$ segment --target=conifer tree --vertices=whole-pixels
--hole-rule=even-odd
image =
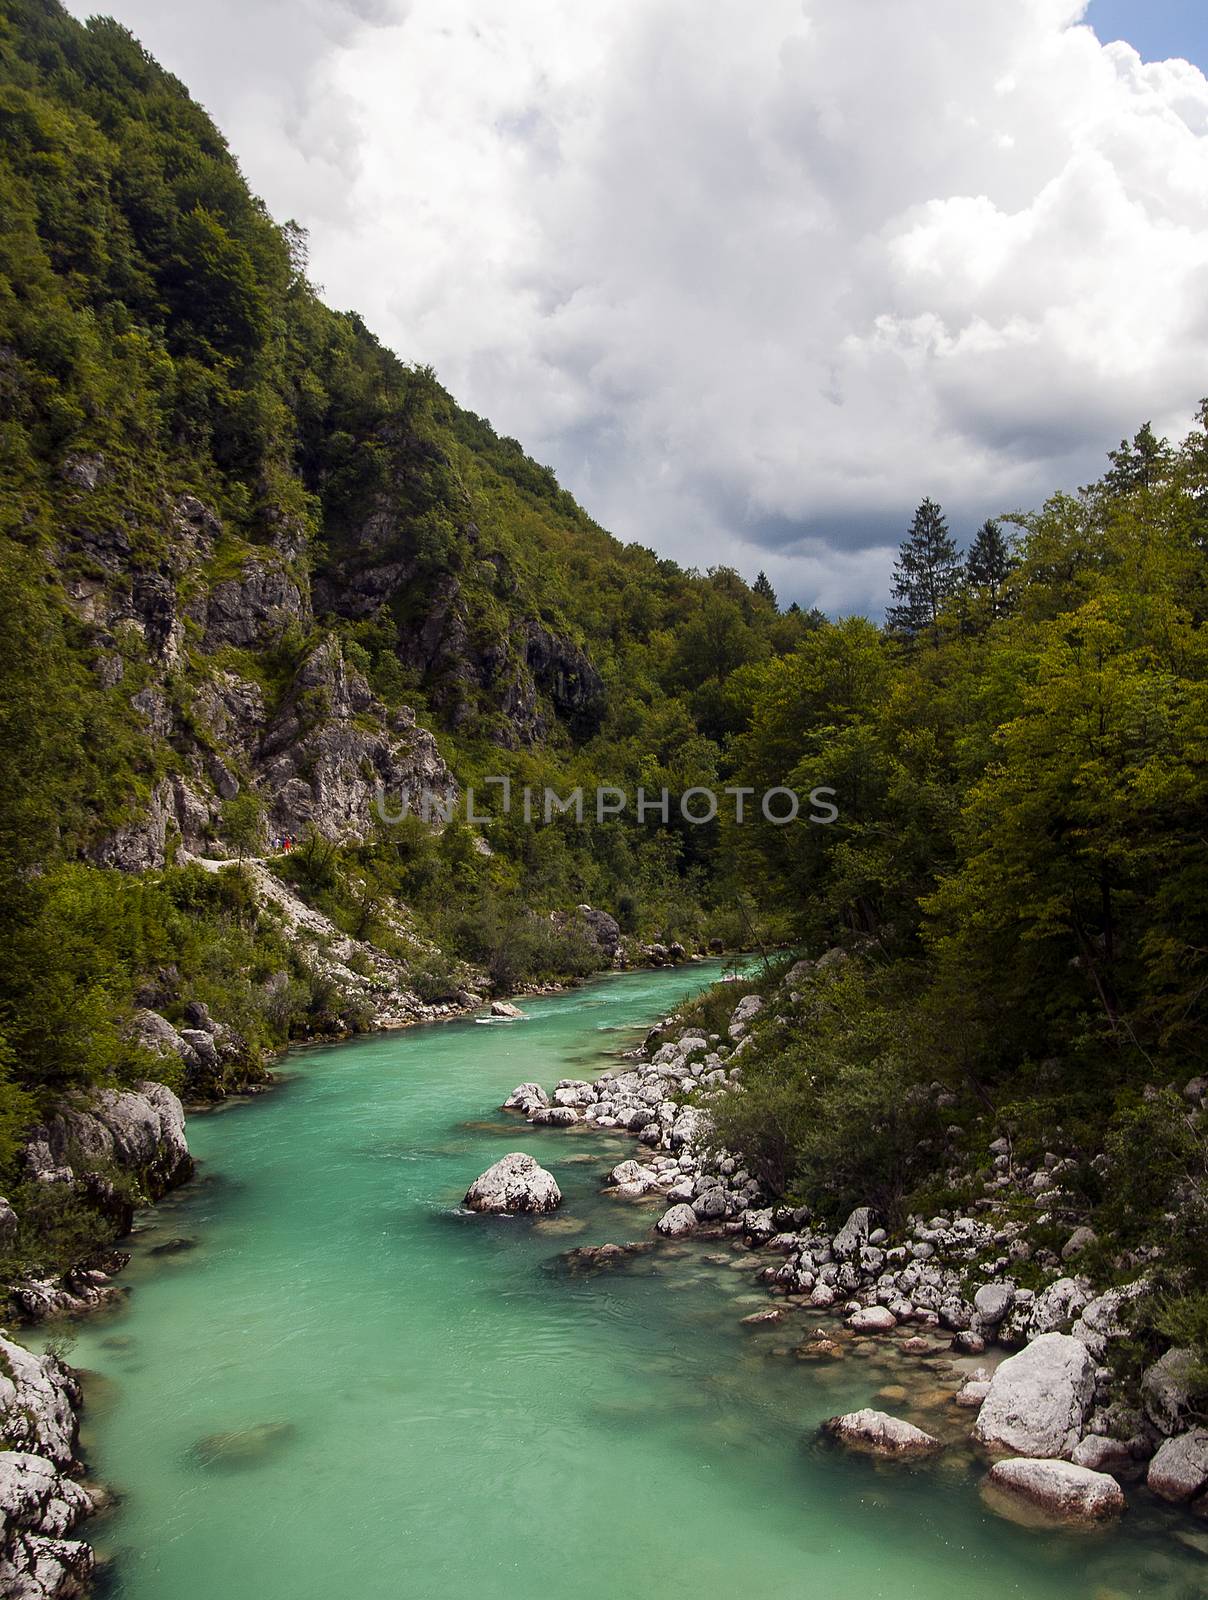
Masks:
[[[773,610],[778,610],[777,598],[773,587],[765,572],[760,569],[752,587],[753,593],[766,601]]]
[[[902,542],[895,568],[893,591],[895,603],[887,609],[887,622],[891,629],[912,638],[936,624],[942,607],[957,589],[961,575],[960,558],[940,506],[927,497],[918,507],[906,539]]]
[[[1005,614],[1010,607],[1004,585],[1015,564],[1010,548],[997,521],[988,518],[977,532],[967,553],[965,569],[966,584],[985,617],[991,621]]]

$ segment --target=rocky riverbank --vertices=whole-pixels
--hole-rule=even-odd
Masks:
[[[89,1544],[66,1536],[103,1503],[103,1491],[82,1481],[84,1468],[76,1453],[81,1392],[77,1377],[54,1355],[37,1356],[0,1334],[0,1514],[0,1594],[7,1600],[73,1600],[87,1591],[96,1563]]]
[[[769,1204],[756,1179],[711,1138],[710,1096],[739,1086],[754,1021],[781,997],[739,991],[723,1033],[706,1034],[670,1017],[651,1032],[642,1046],[594,1080],[562,1079],[550,1091],[533,1082],[519,1084],[504,1105],[537,1126],[605,1130],[634,1137],[644,1150],[613,1167],[607,1188],[618,1200],[657,1203],[654,1239],[731,1238],[766,1259],[757,1278],[783,1305],[827,1319],[799,1354],[818,1359],[841,1355],[844,1342],[892,1338],[898,1350],[919,1360],[919,1384],[933,1391],[935,1355],[946,1349],[961,1359],[986,1357],[948,1398],[959,1425],[944,1442],[893,1416],[873,1409],[833,1419],[827,1430],[836,1440],[884,1455],[928,1453],[954,1442],[975,1450],[987,1465],[986,1503],[1017,1517],[1021,1505],[1058,1520],[1100,1521],[1120,1514],[1131,1496],[1151,1496],[1208,1520],[1208,1430],[1196,1425],[1191,1352],[1172,1347],[1130,1383],[1117,1356],[1130,1336],[1131,1313],[1150,1289],[1143,1271],[1128,1283],[1098,1284],[1078,1269],[1088,1230],[1075,1228],[1049,1262],[1033,1246],[1028,1222],[1010,1202],[1020,1191],[1058,1201],[1063,1163],[1054,1155],[1035,1172],[1014,1168],[1005,1139],[992,1146],[995,1168],[975,1211],[909,1217],[905,1229],[892,1237],[870,1206],[857,1207],[836,1232],[823,1226],[805,1209]],[[616,1266],[644,1247],[634,1242],[576,1250],[575,1270]],[[786,997],[842,959],[837,952],[815,963],[799,962],[784,976],[781,993]],[[774,1324],[786,1313],[775,1303],[743,1320]],[[1034,1286],[1020,1284],[1018,1268],[1030,1261]]]

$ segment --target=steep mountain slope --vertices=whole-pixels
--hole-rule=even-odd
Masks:
[[[306,278],[304,236],[269,219],[205,112],[113,21],[74,22],[54,0],[0,0],[0,928],[8,954],[0,988],[0,1167],[15,1159],[22,1132],[72,1088],[140,1079],[139,1006],[183,1027],[189,1006],[204,1005],[242,1042],[219,1074],[183,1064],[191,1088],[213,1093],[292,1037],[358,1026],[382,1008],[305,951],[257,874],[201,872],[192,858],[263,854],[283,834],[305,847],[269,870],[308,898],[335,938],[373,946],[391,971],[389,1010],[455,999],[475,962],[498,988],[588,969],[602,952],[574,907],[588,900],[615,910],[632,938],[707,938],[718,829],[622,818],[594,829],[554,816],[469,827],[384,826],[374,811],[379,788],[398,803],[500,775],[537,789],[599,783],[678,789],[715,779],[731,714],[724,685],[742,664],[790,650],[814,623],[723,568],[702,577],[608,536],[513,442],[455,404],[429,369],[402,363],[357,318],[325,307]]]

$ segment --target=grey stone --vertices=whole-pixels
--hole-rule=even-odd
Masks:
[[[1161,1433],[1168,1436],[1177,1432],[1182,1418],[1190,1407],[1192,1398],[1192,1380],[1197,1364],[1194,1352],[1188,1348],[1172,1347],[1143,1373],[1141,1381],[1142,1406],[1148,1418]]]
[[[1208,1428],[1197,1428],[1164,1441],[1150,1462],[1146,1481],[1150,1490],[1164,1499],[1178,1503],[1191,1500],[1208,1488]]]
[[[1002,1321],[1011,1307],[1015,1297],[1015,1285],[1005,1283],[992,1283],[980,1286],[974,1296],[974,1308],[982,1324],[991,1327],[995,1326]]]
[[[668,1209],[656,1224],[657,1231],[662,1235],[668,1237],[677,1237],[694,1232],[699,1225],[697,1216],[691,1205],[680,1203]]]

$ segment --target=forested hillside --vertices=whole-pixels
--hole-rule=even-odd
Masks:
[[[788,657],[744,670],[744,718],[727,751],[735,772],[755,786],[783,773],[802,790],[824,781],[839,791],[842,817],[831,829],[732,828],[725,845],[748,879],[785,908],[785,931],[814,951],[836,942],[852,956],[781,1018],[766,1021],[745,1068],[745,1088],[717,1108],[722,1134],[772,1186],[837,1216],[870,1201],[890,1217],[1012,1193],[1004,1173],[1058,1167],[1061,1177],[1017,1202],[1033,1227],[1038,1284],[1063,1270],[1057,1250],[1076,1224],[1093,1226],[1094,1244],[1080,1260],[1100,1281],[1127,1282],[1148,1270],[1158,1291],[1144,1311],[1166,1337],[1208,1348],[1208,1130],[1205,1126],[1208,950],[1208,562],[1208,438],[1204,418],[1181,447],[1158,441],[1147,426],[1113,453],[1103,481],[1020,519],[1009,547],[998,528],[983,529],[963,566],[933,505],[923,507],[903,548],[892,626],[882,631],[859,618],[820,629]]]
[[[358,1022],[347,998],[316,981],[233,875],[207,877],[182,854],[255,854],[284,833],[310,842],[291,875],[352,933],[381,936],[429,999],[454,990],[462,957],[516,979],[583,969],[594,952],[550,937],[547,913],[591,898],[613,905],[631,935],[703,938],[717,835],[680,825],[499,827],[486,853],[456,824],[437,838],[417,824],[383,840],[371,803],[378,783],[397,798],[495,773],[536,785],[602,781],[677,789],[716,777],[730,714],[721,687],[733,666],[789,651],[818,619],[786,615],[728,570],[697,576],[604,534],[520,447],[456,405],[425,366],[409,366],[381,347],[356,316],[327,309],[307,282],[302,234],[267,217],[207,115],[113,22],[75,23],[51,0],[6,0],[0,10],[0,415],[3,433],[2,739],[3,1007],[15,1128],[47,1094],[135,1071],[127,1027],[131,998],[172,968],[171,992],[199,992],[243,1030],[250,1058],[293,1035]],[[411,942],[375,913],[402,894],[418,919]]]

